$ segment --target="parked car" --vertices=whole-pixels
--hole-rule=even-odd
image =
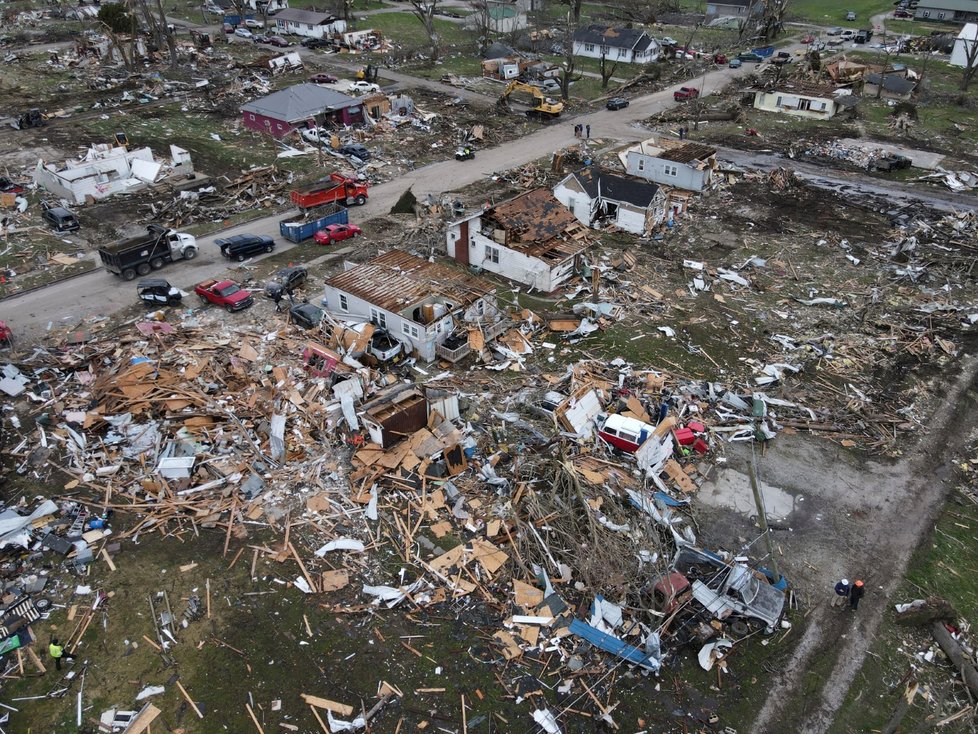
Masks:
[[[317,145],[329,140],[331,133],[325,128],[318,127],[302,129],[300,132],[301,137],[308,142]]]
[[[252,39],[253,35],[251,31],[246,28],[239,27],[234,30],[234,35],[247,39]]]
[[[668,36],[661,39],[661,44],[668,46],[674,46],[678,45],[678,41]]]
[[[80,224],[75,214],[66,208],[58,206],[52,206],[42,203],[42,219],[48,223],[52,228],[59,232],[69,232],[79,230]]]
[[[721,53],[716,53],[713,57],[713,63],[720,66],[723,66],[727,64],[729,59],[725,54]]]
[[[741,52],[736,58],[742,62],[756,62],[758,63],[764,61],[763,57],[753,52]]]
[[[311,49],[321,48],[330,46],[331,44],[328,40],[317,38],[306,38],[301,42],[301,46]]]
[[[227,23],[223,23],[222,28],[223,32],[227,34],[233,34],[234,32],[234,28],[231,24]]]
[[[304,329],[311,329],[319,327],[324,317],[324,311],[315,305],[308,303],[301,303],[293,306],[289,309],[289,315],[291,322]]]
[[[320,84],[330,84],[338,82],[337,77],[326,73],[319,73],[309,77],[309,82]]]
[[[698,98],[699,92],[698,88],[692,87],[683,87],[675,92],[674,93],[674,101],[681,101]]]
[[[729,61],[728,67],[732,69],[736,69],[741,67],[743,63],[740,58],[735,58]]]
[[[346,156],[354,156],[363,161],[367,161],[371,159],[371,155],[368,149],[364,145],[356,143],[342,145],[339,149],[339,153]]]
[[[794,59],[790,53],[786,52],[779,52],[770,62],[776,65],[782,65],[792,63]]]
[[[249,257],[261,253],[271,253],[275,247],[274,241],[271,237],[248,234],[241,234],[215,240],[215,244],[220,248],[223,257],[241,262]]]
[[[561,91],[561,87],[559,81],[551,78],[548,78],[531,83],[533,85],[547,92],[553,93],[557,93]]]
[[[247,28],[253,28],[257,29],[264,28],[264,24],[260,20],[249,18],[245,19],[244,23]]]
[[[909,168],[912,166],[912,160],[908,157],[901,154],[891,153],[876,160],[874,164],[875,169],[881,171],[891,171]]]
[[[279,270],[272,277],[266,285],[265,290],[265,294],[268,298],[275,299],[291,292],[305,283],[308,277],[308,272],[305,267],[299,266],[290,266]]]
[[[252,38],[253,42],[257,44],[267,44],[270,42],[270,38],[265,34],[254,34]]]
[[[803,44],[809,44],[815,41],[815,37],[811,34],[807,34],[802,37],[801,42]]]
[[[614,111],[628,107],[630,103],[629,100],[621,97],[615,97],[608,100],[606,104],[606,109]]]
[[[348,88],[349,91],[357,93],[361,93],[380,92],[380,87],[376,84],[362,80],[358,80],[351,83]]]
[[[346,224],[333,224],[326,227],[315,234],[314,239],[318,244],[327,245],[363,234],[361,228],[356,225]]]
[[[913,17],[912,13],[907,10],[903,9],[898,9],[893,12],[893,18],[899,18],[908,19]]]
[[[848,21],[852,21],[856,20],[857,16],[856,12],[854,11],[848,11],[846,15],[846,20]]]
[[[849,29],[844,29],[840,35],[844,39],[853,39],[856,35],[856,31]]]
[[[831,27],[825,30],[826,35],[833,36],[837,36],[842,34],[843,30],[841,27]]]
[[[827,48],[826,42],[822,41],[814,41],[810,47],[810,51],[821,51]]]
[[[268,43],[273,46],[282,48],[291,46],[292,44],[287,40],[281,36],[273,35],[269,37]]]
[[[24,187],[19,184],[15,183],[8,178],[0,175],[0,192],[7,193],[20,194],[24,192]]]
[[[181,303],[182,293],[180,289],[173,287],[166,279],[145,279],[137,282],[137,296],[145,303],[152,306],[177,305]]]
[[[229,280],[221,280],[211,279],[198,284],[194,290],[204,304],[214,304],[222,306],[229,312],[235,312],[249,307],[254,303],[253,298],[249,292],[240,288],[237,284]]]

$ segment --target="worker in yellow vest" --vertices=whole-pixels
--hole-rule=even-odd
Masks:
[[[49,646],[49,654],[55,661],[56,669],[60,671],[62,658],[67,658],[72,660],[76,657],[70,653],[65,651],[63,646],[59,642],[58,638],[52,637]]]

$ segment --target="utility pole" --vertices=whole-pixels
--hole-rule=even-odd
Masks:
[[[755,461],[752,456],[749,472],[753,494],[758,514],[759,524],[764,535],[773,572],[775,576],[775,583],[779,582],[781,579],[767,521],[765,508],[763,503],[755,467]]]

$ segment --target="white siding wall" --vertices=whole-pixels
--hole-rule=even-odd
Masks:
[[[827,119],[832,117],[837,109],[835,101],[827,98],[813,97],[777,92],[756,92],[753,107],[766,111],[777,112],[813,119]],[[810,101],[811,109],[798,109],[798,104],[804,100]]]
[[[626,171],[630,174],[657,183],[693,191],[701,191],[709,184],[711,172],[707,170],[700,170],[694,167],[665,160],[635,151],[629,151],[627,155]],[[671,171],[676,171],[674,176]]]
[[[545,292],[553,290],[551,270],[541,261],[514,250],[508,249],[470,227],[470,241],[469,260],[471,265],[477,266],[506,278],[528,285]],[[498,263],[489,257],[488,247],[498,251]]]
[[[641,235],[646,233],[646,210],[627,204],[619,205],[616,217],[616,224],[623,229],[629,232]]]
[[[394,313],[383,310],[386,321],[386,329],[396,338],[412,345],[422,359],[432,362],[435,358],[436,332],[433,323],[430,330],[423,325],[417,324]],[[368,302],[350,294],[341,291],[327,284],[324,289],[323,306],[331,313],[341,317],[361,319],[365,321],[371,321],[371,306]],[[404,322],[418,329],[418,337],[405,333],[403,329]],[[341,309],[340,298],[341,294],[346,296],[347,310]],[[450,326],[441,337],[446,339],[451,330]]]
[[[571,176],[554,188],[554,197],[572,212],[579,221],[586,226],[591,227],[591,200],[587,194],[581,190],[576,180]]]

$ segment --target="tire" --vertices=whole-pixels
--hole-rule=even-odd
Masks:
[[[244,254],[240,254],[235,257],[237,262],[241,262],[245,261],[246,257]]]
[[[162,268],[165,264],[163,258],[155,258],[150,261],[150,265],[153,270],[157,270]]]
[[[144,276],[150,273],[152,268],[149,263],[142,263],[137,266],[136,270],[139,275]]]
[[[122,271],[121,275],[125,281],[130,281],[136,278],[136,271],[131,268],[127,268]]]
[[[273,245],[269,245],[265,247],[264,251],[265,253],[269,253],[273,252],[274,247]]]
[[[229,305],[228,305],[224,307],[228,313],[233,313],[233,307]]]
[[[736,620],[731,623],[730,628],[731,632],[738,638],[746,637],[750,632],[750,628],[748,624],[741,620]]]
[[[198,252],[197,248],[191,247],[183,250],[183,259],[187,260],[191,260],[196,257]]]
[[[357,206],[361,206],[365,204],[366,202],[366,198],[365,196],[361,194],[356,197],[354,201]]]
[[[203,305],[207,305],[210,303],[208,298],[202,295],[198,295]]]

